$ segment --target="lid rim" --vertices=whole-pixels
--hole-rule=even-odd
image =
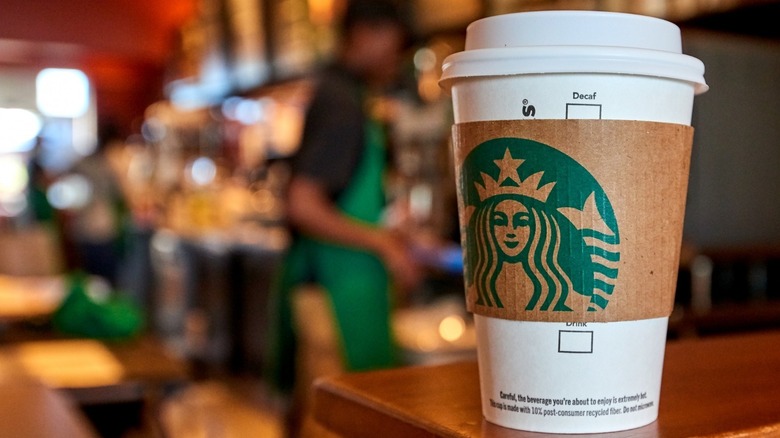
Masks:
[[[704,79],[704,64],[696,58],[684,54],[645,49],[618,47],[588,46],[535,46],[529,47],[495,48],[470,50],[449,55],[443,62],[440,84],[445,87],[454,79],[465,78],[552,73],[584,73],[625,74],[666,78],[691,82],[697,86],[697,95],[708,88]]]

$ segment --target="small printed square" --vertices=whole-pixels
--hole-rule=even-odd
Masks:
[[[588,354],[593,353],[593,331],[573,331],[561,330],[559,332],[558,345],[558,353],[584,353]]]
[[[601,104],[583,104],[567,103],[566,108],[566,119],[601,119]]]

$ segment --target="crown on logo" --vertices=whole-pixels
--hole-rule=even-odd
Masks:
[[[524,160],[520,159],[513,159],[508,148],[506,148],[503,158],[493,161],[500,170],[499,176],[497,180],[483,172],[481,172],[483,183],[474,182],[481,202],[492,196],[503,194],[510,194],[521,195],[539,200],[545,203],[556,182],[547,183],[543,186],[539,186],[541,180],[544,172],[542,171],[533,174],[524,180],[521,179],[517,171]]]

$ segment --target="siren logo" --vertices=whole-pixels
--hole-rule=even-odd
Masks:
[[[618,274],[620,239],[615,215],[611,204],[600,184],[584,167],[567,155],[543,143],[517,138],[498,138],[482,143],[469,153],[464,162],[459,182],[464,201],[466,226],[467,287],[476,289],[476,305],[503,308],[508,296],[516,297],[513,301],[527,310],[565,312],[577,310],[598,311],[607,308]]]

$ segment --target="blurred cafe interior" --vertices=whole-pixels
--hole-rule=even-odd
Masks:
[[[0,6],[0,382],[4,394],[17,394],[0,403],[0,436],[228,437],[233,436],[287,436],[290,397],[270,389],[264,366],[270,349],[271,291],[292,238],[287,219],[286,191],[313,90],[313,73],[335,57],[345,0],[49,0],[41,1],[3,0]],[[463,49],[466,25],[477,18],[504,13],[551,9],[582,9],[628,12],[665,18],[681,26],[685,52],[704,61],[710,91],[696,99],[692,126],[696,128],[675,307],[668,329],[669,341],[780,329],[780,30],[780,2],[753,0],[412,0],[404,2],[415,38],[405,56],[398,86],[378,101],[390,140],[390,168],[385,196],[397,207],[385,218],[424,243],[416,256],[423,267],[423,282],[397,299],[390,319],[402,366],[445,363],[476,358],[473,325],[463,303],[462,264],[449,136],[452,119],[449,98],[437,84],[445,56]],[[322,373],[339,369],[339,351],[327,338],[334,324],[317,297],[295,305],[306,308],[304,320],[298,321],[300,354]]]

